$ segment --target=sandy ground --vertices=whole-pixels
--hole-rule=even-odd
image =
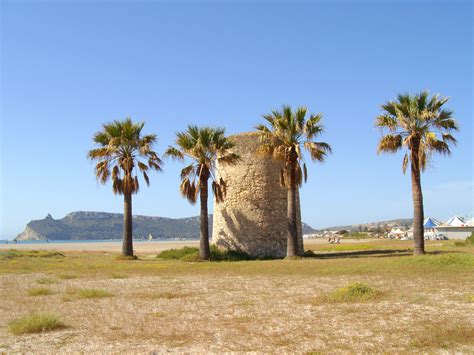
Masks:
[[[64,257],[48,258],[16,258],[0,260],[0,353],[154,353],[302,353],[405,353],[409,352],[474,354],[474,273],[467,255],[469,248],[457,254],[432,255],[422,259],[386,254],[345,258],[235,262],[195,263],[160,260],[152,255],[162,249],[196,245],[198,241],[170,242],[135,242],[135,250],[143,256],[135,261],[119,261],[109,252],[120,251],[121,243],[60,243],[15,245],[19,249],[53,249],[66,252]],[[33,312],[55,313],[67,326],[63,329],[35,334],[13,335],[8,329],[8,322]],[[319,298],[352,282],[363,282],[379,291],[381,297],[365,302],[332,303]],[[75,297],[76,290],[96,289],[108,291],[110,297],[88,299]],[[44,286],[52,292],[48,295],[30,297],[29,290]],[[316,244],[326,249],[327,240],[312,240],[305,243],[307,249]],[[3,250],[13,248],[10,244],[0,246]],[[81,249],[98,252],[81,253]],[[403,245],[393,241],[388,241],[395,246]]]
[[[11,243],[5,244],[0,244],[0,250],[14,249],[21,250],[52,250],[65,252],[76,251],[74,252],[87,251],[112,252],[121,252],[122,245],[122,241],[106,242],[62,243],[45,243],[15,244]],[[135,241],[133,245],[135,252],[145,254],[157,253],[166,249],[181,248],[185,246],[194,247],[199,247],[199,240],[190,240],[188,241],[171,241],[149,242]],[[309,240],[305,240],[305,248],[310,249],[312,245],[328,244],[329,245],[326,239],[313,239]],[[372,241],[368,239],[363,239],[359,240],[346,240],[342,241],[342,244],[351,243],[366,243]]]
[[[74,252],[87,251],[112,252],[121,252],[122,245],[122,241],[102,242],[68,243],[42,243],[20,244],[15,244],[11,243],[7,244],[0,244],[0,250],[12,249],[23,250],[52,250],[65,252],[76,251]],[[195,240],[189,241],[171,241],[147,242],[135,241],[133,244],[135,252],[140,253],[157,253],[166,249],[179,248],[186,246],[195,247],[199,247],[199,241]]]
[[[372,352],[403,352],[419,350],[416,342],[427,341],[430,352],[440,352],[445,345],[436,343],[443,334],[464,331],[473,326],[472,312],[474,307],[462,301],[462,294],[452,281],[442,279],[434,293],[429,282],[398,280],[396,288],[381,277],[368,277],[363,280],[388,294],[379,301],[363,304],[313,304],[312,300],[317,295],[353,281],[351,277],[305,277],[297,276],[255,277],[237,276],[221,277],[184,275],[173,277],[132,277],[125,279],[70,280],[49,286],[55,293],[50,296],[28,298],[27,289],[35,284],[38,274],[23,275],[0,275],[0,283],[8,287],[0,292],[3,300],[0,304],[0,353],[56,353],[60,352],[139,353],[197,353],[248,352],[268,353],[349,352],[361,353]],[[20,315],[39,310],[60,314],[69,328],[54,332],[17,336],[10,335],[6,328],[6,322]],[[113,292],[114,297],[99,299],[67,301],[64,297],[70,287],[99,287]],[[473,346],[447,343],[448,350],[472,354]],[[442,332],[434,332],[439,324],[445,327]]]

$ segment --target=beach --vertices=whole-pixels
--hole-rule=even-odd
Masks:
[[[21,243],[15,244],[11,242],[7,244],[0,244],[0,250],[16,249],[19,250],[51,250],[63,252],[101,252],[120,253],[122,249],[122,243],[121,239],[116,241],[92,242],[85,241],[76,243],[60,242],[38,243]],[[136,253],[145,254],[149,254],[161,252],[161,251],[174,248],[181,248],[185,246],[194,247],[199,247],[199,240],[187,240],[185,241],[158,241],[154,242],[142,241],[134,241],[133,245]]]
[[[122,249],[122,240],[117,241],[91,242],[86,241],[82,242],[72,242],[26,243],[22,243],[14,244],[12,241],[7,244],[0,244],[0,250],[7,250],[11,249],[22,250],[51,250],[63,252],[101,252],[120,253]],[[135,253],[144,254],[154,254],[169,249],[187,247],[199,247],[199,240],[189,240],[179,241],[171,240],[169,241],[156,241],[152,242],[144,241],[134,241],[133,245]],[[310,248],[314,245],[329,244],[326,238],[314,239],[305,240],[305,247]],[[349,243],[366,243],[372,240],[366,239],[362,239],[358,240],[352,239],[342,240],[341,245]]]

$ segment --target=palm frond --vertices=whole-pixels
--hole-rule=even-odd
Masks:
[[[153,134],[142,136],[141,132],[144,126],[144,122],[134,122],[128,117],[123,121],[116,120],[110,123],[103,124],[102,130],[94,134],[93,140],[99,147],[88,151],[88,157],[93,160],[97,160],[96,171],[96,175],[100,182],[105,184],[111,175],[113,183],[112,187],[115,194],[130,193],[137,193],[139,189],[139,185],[138,176],[132,172],[136,167],[141,171],[147,184],[149,184],[149,177],[146,172],[150,169],[161,170],[162,162],[157,155],[152,149],[153,145],[156,141],[156,135]],[[148,164],[140,161],[141,158],[146,159]],[[112,171],[109,168],[113,166]]]
[[[399,134],[391,135],[393,134],[386,134],[388,135],[382,137],[379,142],[377,149],[377,153],[384,152],[388,152],[393,153],[399,150],[402,146],[402,136]]]
[[[306,118],[308,111],[306,107],[300,107],[293,111],[289,105],[283,105],[281,111],[273,110],[270,114],[262,115],[269,125],[260,124],[255,127],[260,134],[261,143],[259,149],[260,153],[285,162],[285,166],[280,175],[280,183],[283,187],[292,184],[290,177],[296,175],[294,183],[299,186],[302,182],[307,180],[307,170],[304,160],[303,148],[308,152],[312,160],[322,162],[331,151],[330,145],[323,142],[314,142],[313,139],[324,131],[322,123],[322,114],[311,114]],[[303,168],[299,165],[303,163]]]
[[[378,153],[382,152],[395,152],[404,146],[409,150],[417,149],[416,154],[418,157],[418,164],[421,170],[424,170],[428,163],[432,153],[437,153],[449,155],[451,153],[450,144],[455,145],[457,141],[451,132],[459,129],[457,122],[453,117],[453,111],[442,107],[449,99],[438,94],[430,96],[429,91],[424,91],[413,96],[407,93],[398,95],[397,100],[388,102],[381,106],[383,113],[377,117],[375,125],[379,127],[383,130],[388,130],[390,134],[388,134],[381,139],[378,146]],[[405,154],[402,167],[403,172],[405,172],[410,158],[410,154]],[[440,139],[435,132],[437,132],[441,135]]]
[[[402,169],[404,175],[405,173],[408,165],[409,159],[408,154],[406,153],[405,153],[402,164]]]
[[[170,157],[176,160],[180,160],[180,161],[184,160],[184,155],[182,151],[177,148],[169,146],[166,150],[164,154],[165,157]]]
[[[181,195],[187,199],[191,204],[195,204],[197,200],[197,190],[196,185],[194,181],[190,181],[188,178],[184,178],[186,179],[183,179],[180,185],[180,189]]]
[[[167,149],[165,155],[173,157],[179,160],[189,159],[193,162],[181,171],[181,181],[180,190],[183,197],[187,198],[189,202],[195,203],[200,191],[201,181],[206,183],[209,178],[213,181],[212,188],[216,197],[216,201],[220,202],[225,196],[225,184],[223,180],[219,182],[215,181],[216,173],[216,162],[226,165],[237,164],[240,158],[237,154],[230,152],[234,146],[233,142],[225,136],[225,131],[223,128],[203,127],[198,127],[194,125],[189,125],[187,130],[176,134],[176,145]]]

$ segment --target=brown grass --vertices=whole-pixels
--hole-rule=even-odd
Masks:
[[[113,297],[114,295],[113,293],[105,289],[97,288],[67,288],[63,297],[63,301],[71,301],[77,299],[91,299],[98,298]]]
[[[314,301],[315,304],[326,303],[359,303],[373,301],[378,299],[383,295],[380,291],[373,288],[366,284],[358,282],[355,282],[342,287],[325,294],[318,296]]]
[[[415,327],[416,331],[410,329],[410,343],[413,347],[421,350],[440,349],[449,349],[461,345],[470,346],[474,346],[474,325],[466,321],[459,322],[454,319],[448,319],[441,321],[432,321],[416,322]]]
[[[325,353],[341,352],[370,353],[378,352],[401,353],[413,351],[434,352],[442,351],[472,353],[474,346],[471,342],[474,306],[468,299],[474,294],[474,255],[467,245],[461,253],[450,243],[438,242],[439,246],[428,246],[437,253],[418,258],[390,253],[362,254],[349,257],[339,256],[340,251],[326,251],[324,258],[315,257],[292,261],[281,260],[263,261],[190,263],[157,259],[153,256],[139,255],[139,261],[116,260],[115,256],[102,253],[66,253],[64,257],[13,257],[0,261],[0,352],[13,353],[34,351],[39,353],[72,352],[134,352],[138,353],[167,352],[219,353],[224,352],[303,353],[318,351]],[[8,322],[22,315],[46,310],[60,315],[70,327],[29,337],[14,336],[8,330]],[[339,289],[356,282],[363,283],[377,292],[376,298],[313,302],[318,295],[334,295]],[[30,298],[27,290],[46,274],[58,279],[51,296]],[[79,290],[104,290],[115,297],[79,299]],[[390,243],[373,243],[374,249],[363,248],[364,252],[388,248]],[[63,278],[59,275],[74,275],[76,278]],[[65,297],[74,302],[60,302]],[[405,249],[405,244],[392,244]],[[126,279],[112,275],[127,275]]]
[[[37,333],[55,330],[62,329],[66,327],[64,323],[60,320],[58,316],[54,314],[44,313],[32,313],[32,314],[21,317],[13,320],[8,323],[8,329],[12,334],[17,335]]]
[[[37,288],[32,288],[28,289],[28,295],[31,296],[44,296],[53,294],[53,292],[51,289],[44,287],[35,287]]]

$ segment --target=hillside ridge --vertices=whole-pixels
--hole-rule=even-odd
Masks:
[[[100,240],[121,239],[123,227],[123,214],[93,211],[75,211],[67,214],[62,219],[55,219],[49,214],[43,219],[30,221],[26,226],[24,231],[17,236],[15,240],[20,241],[43,240]],[[185,239],[198,239],[200,232],[200,218],[197,216],[181,218],[171,218],[155,216],[133,215],[133,221],[134,239],[147,238],[151,234],[155,240]],[[311,233],[316,231],[308,225],[303,222],[303,233]],[[210,232],[212,236],[212,215],[209,215],[209,222]]]

